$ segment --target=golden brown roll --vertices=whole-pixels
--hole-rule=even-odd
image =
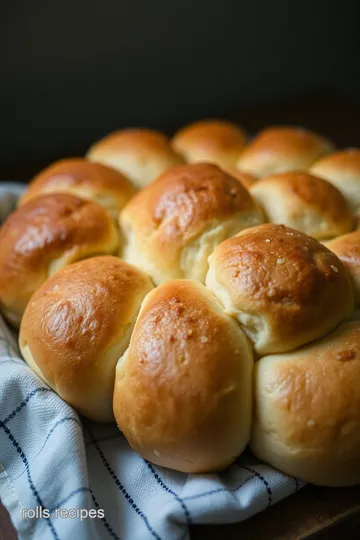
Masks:
[[[352,148],[333,153],[318,161],[313,164],[310,170],[312,174],[319,176],[331,183],[343,194],[352,210],[356,215],[360,215],[360,149]]]
[[[224,306],[226,312],[238,320],[253,343],[256,350],[260,355],[290,350],[323,336],[332,330],[345,319],[351,316],[353,309],[353,295],[350,281],[340,260],[318,241],[299,232],[281,225],[265,224],[244,231],[220,244],[209,258],[209,271],[206,278],[206,285],[218,298]]]
[[[25,308],[31,296],[47,278],[63,267],[75,261],[92,255],[113,253],[118,249],[119,241],[117,230],[109,214],[99,205],[69,194],[59,193],[60,194],[44,195],[28,202],[16,210],[7,220],[0,229],[0,307],[2,312],[13,325],[18,326]]]
[[[183,159],[173,151],[166,136],[162,133],[148,129],[133,128],[116,131],[110,134],[93,145],[89,150],[86,157],[92,162],[102,163],[115,169],[129,177],[138,188],[142,188],[148,184],[169,168],[175,165],[182,163]]]
[[[358,230],[336,238],[324,244],[330,250],[335,253],[342,262],[350,277],[353,286],[355,305],[360,308],[360,230]]]
[[[52,164],[37,175],[31,182],[28,189],[25,193],[20,202],[22,204],[42,194],[65,192],[96,202],[105,207],[112,217],[117,218],[120,211],[128,201],[136,192],[134,185],[124,176],[118,172],[110,168],[100,164],[93,164],[82,158],[72,158],[58,161]]]
[[[297,127],[271,127],[263,130],[248,144],[241,154],[236,166],[241,170],[259,177],[270,175],[283,172],[308,169],[315,161],[335,150],[333,144],[322,137],[303,128]]]
[[[139,193],[125,207],[120,216],[120,224],[126,240],[123,256],[125,260],[145,270],[157,284],[169,279],[188,278],[204,281],[208,266],[207,258],[219,242],[245,228],[262,222],[262,212],[246,190],[239,182],[222,171],[216,165],[206,164],[192,164],[175,167],[169,170]]]
[[[263,357],[255,366],[255,411],[252,434],[251,448],[258,458],[286,473],[297,477],[310,483],[337,487],[354,485],[360,483],[360,322],[349,322],[343,324],[333,333],[318,341],[291,353]]]
[[[332,185],[324,180],[304,172],[291,172],[271,176],[258,180],[250,189],[251,195],[258,201],[269,221],[273,223],[285,224],[320,240],[334,237],[351,231],[354,225],[354,220],[350,208],[341,193]]]
[[[112,402],[115,376],[115,366],[129,344],[131,332],[143,298],[153,287],[147,275],[115,257],[103,256],[93,258],[68,266],[46,281],[40,289],[34,294],[25,311],[20,330],[19,343],[23,357],[33,370],[68,403],[84,415],[96,421],[106,422],[113,420]]]
[[[159,465],[186,472],[208,472],[225,468],[243,451],[249,439],[252,410],[252,373],[253,361],[251,345],[235,321],[225,315],[222,307],[206,288],[198,282],[175,280],[162,285],[150,293],[144,301],[131,338],[130,346],[117,365],[114,396],[114,413],[117,424],[133,448],[145,458]]]
[[[208,162],[213,163],[219,166],[235,166],[241,152],[246,144],[247,138],[245,132],[237,125],[231,122],[220,120],[207,119],[196,122],[186,126],[179,130],[174,136],[171,142],[172,146],[176,152],[184,157],[185,161],[191,163]]]

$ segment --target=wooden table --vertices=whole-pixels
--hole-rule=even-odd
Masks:
[[[306,486],[299,492],[246,521],[238,524],[209,526],[193,526],[191,537],[194,540],[288,540],[317,538],[336,539],[343,537],[345,539],[358,539],[360,535],[360,485],[352,488],[333,489],[310,486]]]
[[[227,525],[193,526],[191,532],[191,538],[195,540],[239,540],[291,540],[307,538],[348,539],[360,537],[360,487],[335,489],[307,486],[294,495],[263,512],[242,523]],[[328,136],[340,147],[353,146],[360,146],[360,108],[338,96],[329,94],[320,94],[284,100],[274,103],[260,105],[255,108],[211,111],[212,115],[216,115],[235,120],[245,126],[248,131],[253,133],[267,125],[279,125],[283,124],[302,125]],[[64,156],[39,156],[30,163],[22,163],[0,168],[0,178],[8,180],[18,180],[27,181],[37,172],[52,161]],[[0,506],[0,540],[12,540],[11,526],[6,511]],[[91,141],[86,141],[76,149],[71,155],[83,155]],[[166,127],[169,132],[176,129],[178,125],[170,125]]]

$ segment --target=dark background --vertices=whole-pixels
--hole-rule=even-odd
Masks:
[[[63,156],[83,153],[92,142],[114,129],[126,126],[147,126],[172,131],[183,123],[205,116],[222,116],[236,120],[252,131],[268,123],[300,123],[339,139],[339,144],[359,144],[360,128],[356,107],[360,100],[360,0],[333,1],[329,0],[181,0],[63,0],[59,2],[47,0],[2,0],[0,10],[0,116],[1,124],[0,165],[2,174],[29,163],[44,163]]]

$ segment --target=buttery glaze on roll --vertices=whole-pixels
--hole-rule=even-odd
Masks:
[[[208,256],[221,241],[245,228],[263,222],[263,217],[260,208],[240,182],[222,171],[217,166],[209,164],[189,164],[172,168],[136,195],[124,209],[120,216],[120,225],[126,239],[123,256],[125,260],[145,270],[154,280],[158,284],[169,279],[186,278],[204,281],[208,265]]]
[[[129,177],[138,188],[142,188],[148,184],[169,168],[176,165],[183,163],[183,159],[172,150],[167,137],[163,133],[153,130],[141,128],[129,128],[113,132],[96,143],[90,148],[87,154],[87,158],[92,162],[102,163],[115,169]]]
[[[182,155],[187,163],[192,163],[207,162],[215,164],[219,166],[235,166],[241,152],[246,144],[247,138],[245,132],[237,125],[229,121],[214,119],[206,119],[188,125],[179,130],[174,136],[171,142],[172,146],[177,153]]]
[[[304,128],[287,126],[289,127],[270,127],[263,130],[248,144],[241,154],[236,165],[242,171],[261,177],[284,172],[300,170],[306,170],[317,160],[333,151],[334,147],[332,143],[324,138]]]
[[[340,151],[329,155],[313,164],[309,172],[323,178],[334,185],[343,195],[346,199],[350,207],[357,216],[360,216],[360,149],[352,148]]]
[[[357,230],[348,234],[340,236],[328,242],[324,243],[326,247],[336,254],[343,264],[350,277],[353,287],[356,308],[360,308],[360,230]]]
[[[240,232],[242,233],[221,243],[210,257],[206,285],[219,298],[227,313],[238,320],[253,343],[258,354],[262,355],[290,350],[323,336],[331,331],[344,320],[351,317],[353,310],[353,295],[350,280],[340,260],[330,251],[316,240],[297,231],[280,225],[266,224]]]
[[[28,189],[25,193],[20,202],[22,204],[42,194],[65,192],[96,202],[101,205],[110,213],[113,218],[117,218],[120,211],[136,191],[134,185],[123,175],[109,167],[99,164],[93,164],[82,158],[72,158],[58,161],[52,164],[37,175],[31,182]]]
[[[115,366],[129,344],[131,332],[143,298],[152,288],[152,283],[146,274],[115,257],[105,256],[88,259],[68,266],[46,281],[31,299],[25,311],[20,330],[19,343],[22,354],[29,366],[63,399],[82,414],[95,421],[108,422],[113,420],[112,404],[115,375]]]
[[[134,450],[153,463],[180,471],[197,473],[221,470],[230,464],[241,454],[249,440],[252,411],[252,381],[253,355],[251,345],[237,323],[225,314],[220,304],[208,290],[198,282],[183,280],[175,280],[166,283],[153,290],[144,301],[134,329],[129,347],[117,365],[114,396],[114,411],[116,422]]]
[[[6,221],[0,229],[0,309],[9,321],[15,326],[19,326],[22,315],[31,296],[47,278],[65,266],[77,260],[98,254],[112,254],[119,249],[119,236],[112,219],[102,206],[69,194],[59,193],[60,194],[44,195],[30,201],[17,209]]]
[[[304,172],[291,172],[271,176],[258,180],[250,189],[251,194],[263,209],[269,221],[273,223],[283,224],[303,232],[319,240],[328,239],[351,231],[354,225],[354,221],[351,210],[341,193],[331,184],[324,180]]]
[[[251,447],[254,454],[260,459],[280,470],[310,483],[334,487],[350,486],[360,483],[360,322],[349,322],[343,324],[333,333],[320,340],[293,352],[263,357],[255,366],[255,410],[252,433]]]

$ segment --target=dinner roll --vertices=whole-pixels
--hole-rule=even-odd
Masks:
[[[135,194],[135,188],[131,182],[124,176],[118,172],[110,168],[100,164],[93,164],[82,158],[72,158],[58,161],[52,164],[37,175],[31,182],[28,189],[20,200],[20,204],[23,204],[31,199],[43,194],[66,192],[96,202],[104,207],[116,219],[120,211],[131,197]]]
[[[239,169],[254,175],[260,177],[283,172],[306,169],[318,159],[334,150],[332,143],[322,137],[303,128],[297,127],[271,127],[263,130],[250,142],[240,155],[237,165]]]
[[[152,130],[151,129],[125,129],[118,131],[112,133],[93,145],[89,150],[86,157],[91,161],[105,164],[115,169],[128,176],[138,188],[142,188],[156,178],[170,167],[182,163],[183,159],[173,151],[166,136],[159,132]]]
[[[342,262],[350,277],[353,286],[355,305],[360,308],[360,230],[358,230],[339,237],[325,243],[326,247],[336,254]]]
[[[265,224],[244,231],[232,238],[226,240],[217,247],[209,259],[209,271],[206,278],[206,285],[219,299],[227,312],[239,321],[260,355],[290,350],[323,336],[352,314],[353,308],[353,297],[350,281],[340,260],[318,241],[299,232],[281,225]]]
[[[235,166],[241,152],[245,146],[247,138],[245,132],[237,125],[229,121],[208,119],[196,122],[186,126],[179,130],[174,136],[171,142],[175,151],[183,156],[185,160],[190,163],[209,162],[222,166]]]
[[[150,293],[144,301],[131,338],[130,346],[117,364],[113,405],[116,422],[134,450],[153,463],[188,473],[199,473],[220,470],[231,464],[244,449],[249,439],[252,411],[252,373],[253,361],[251,345],[238,325],[224,313],[220,304],[206,288],[198,282],[183,280],[175,280],[162,285]]]
[[[16,210],[7,220],[0,229],[0,309],[13,325],[18,326],[27,303],[32,295],[47,278],[63,267],[77,260],[97,254],[112,254],[118,249],[119,241],[118,234],[114,224],[108,213],[99,205],[69,194],[59,193],[60,194],[44,195],[28,202]]]
[[[341,193],[332,185],[324,180],[304,172],[292,172],[274,175],[259,180],[250,188],[250,192],[263,209],[270,222],[283,224],[294,228],[318,239],[326,239],[343,234],[353,229],[354,220],[350,209]]]
[[[360,482],[360,322],[349,322],[341,325],[335,332],[320,340],[291,353],[263,357],[255,366],[255,409],[251,445],[254,454],[260,459],[282,471],[310,483],[337,487],[354,485]]]
[[[330,182],[343,194],[354,213],[360,216],[360,149],[353,148],[336,152],[314,163],[310,170],[312,174],[319,176]]]
[[[178,278],[188,278],[204,281],[208,265],[208,257],[219,242],[245,228],[262,222],[262,213],[247,191],[239,182],[222,171],[216,165],[206,164],[190,164],[172,168],[136,195],[126,206],[120,216],[120,224],[126,240],[123,256],[125,260],[145,270],[157,284],[169,279]]]
[[[113,420],[112,402],[115,376],[115,366],[129,344],[131,332],[143,298],[153,287],[147,275],[115,257],[103,256],[88,259],[67,267],[46,281],[40,289],[34,294],[25,311],[20,330],[19,343],[22,355],[31,368],[63,399],[85,416],[96,421],[106,422]]]

